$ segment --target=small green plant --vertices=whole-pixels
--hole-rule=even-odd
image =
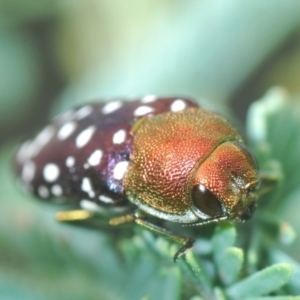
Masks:
[[[194,248],[190,250],[174,264],[172,258],[179,246],[140,228],[127,225],[123,227],[112,229],[85,228],[57,223],[54,218],[54,213],[60,208],[29,200],[30,196],[21,194],[16,188],[10,162],[12,146],[2,150],[0,164],[2,208],[0,212],[0,299],[77,299],[170,300],[211,300],[272,299],[277,300],[300,299],[300,277],[299,250],[296,239],[296,233],[300,227],[298,218],[300,191],[300,101],[287,96],[282,89],[271,90],[263,99],[251,105],[248,117],[247,130],[250,147],[258,161],[261,172],[278,180],[276,187],[259,200],[257,209],[252,220],[243,224],[230,224],[226,222],[197,228],[188,228],[182,229],[197,238]]]

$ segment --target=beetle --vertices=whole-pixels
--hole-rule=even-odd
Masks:
[[[71,200],[82,209],[67,212],[59,212],[56,217],[61,221],[79,220],[101,215],[103,208],[112,212],[124,207],[124,213],[111,218],[109,224],[114,225],[133,222],[183,245],[174,256],[174,261],[193,245],[194,238],[177,235],[149,220],[148,216],[191,226],[198,226],[226,220],[243,222],[252,216],[257,203],[258,173],[255,160],[245,146],[242,138],[232,125],[220,115],[199,107],[194,100],[184,97],[169,97],[161,98],[150,95],[130,101],[117,100],[105,103],[91,103],[70,110],[58,116],[34,138],[25,142],[16,153],[15,168],[23,188],[44,201]]]

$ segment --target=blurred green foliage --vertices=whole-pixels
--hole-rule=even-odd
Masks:
[[[281,178],[275,189],[261,198],[254,219],[236,227],[227,223],[195,229],[185,228],[184,232],[197,238],[196,246],[174,265],[171,257],[179,247],[142,229],[131,226],[115,229],[94,229],[57,223],[54,219],[54,212],[63,208],[32,201],[32,197],[19,192],[11,166],[11,159],[16,146],[24,135],[44,124],[49,116],[81,102],[97,98],[138,96],[150,93],[187,95],[195,97],[201,105],[227,115],[232,114],[227,104],[231,100],[244,111],[248,101],[254,101],[273,85],[284,84],[294,93],[299,92],[300,48],[299,14],[300,2],[292,0],[253,1],[241,2],[236,0],[146,1],[110,1],[98,0],[76,1],[32,1],[0,0],[0,186],[1,198],[0,221],[0,299],[141,299],[146,300],[167,299],[266,299],[290,299],[289,295],[300,295],[300,242],[298,237],[300,225],[298,214],[300,193],[300,102],[298,96],[289,96],[285,90],[277,88],[271,90],[250,108],[247,121],[247,138],[262,172]]]

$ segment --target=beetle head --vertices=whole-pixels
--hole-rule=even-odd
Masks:
[[[243,145],[238,142],[233,142],[229,141],[221,144],[211,152],[209,156],[204,159],[200,164],[197,170],[194,178],[192,182],[192,209],[197,216],[204,220],[225,219],[243,221],[250,219],[256,207],[258,178],[256,164],[254,159],[247,149]]]

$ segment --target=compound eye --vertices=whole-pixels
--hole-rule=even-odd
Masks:
[[[216,196],[209,190],[204,186],[200,184],[193,187],[192,194],[192,200],[194,204],[202,213],[211,217],[217,217],[222,215],[223,213],[222,207],[220,202]]]

